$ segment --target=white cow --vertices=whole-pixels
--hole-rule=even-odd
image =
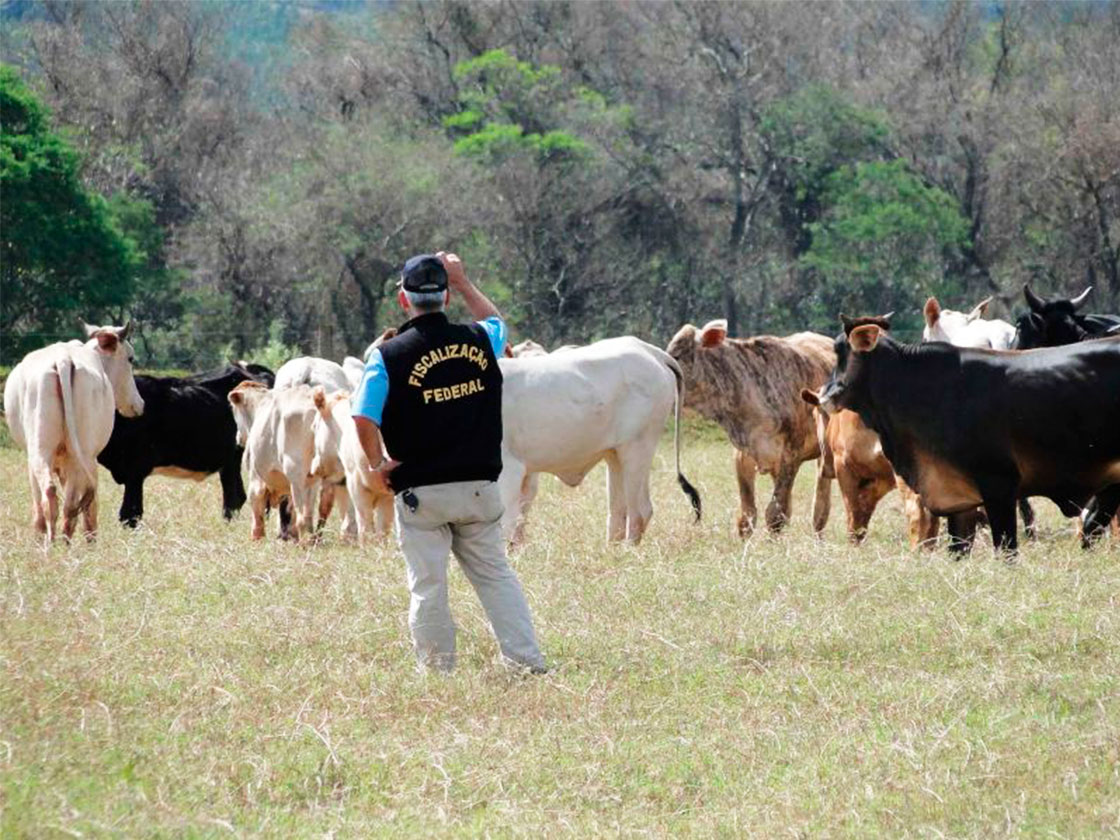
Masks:
[[[352,356],[345,356],[342,367],[348,382],[348,386],[347,390],[351,392],[355,391],[358,387],[364,374],[365,364],[362,360]]]
[[[652,461],[666,418],[676,402],[677,420],[676,454],[678,479],[700,517],[700,498],[679,471],[679,413],[683,398],[683,379],[679,365],[665,351],[630,336],[609,339],[557,353],[499,360],[503,375],[503,469],[499,482],[505,509],[502,526],[507,537],[518,543],[522,535],[524,516],[536,492],[539,472],[553,473],[570,486],[576,486],[599,461],[607,460],[609,504],[608,539],[639,541],[653,513],[648,484]]]
[[[28,354],[10,373],[4,389],[4,411],[15,443],[27,451],[32,503],[32,525],[50,541],[55,537],[59,500],[53,479],[57,478],[62,488],[63,533],[69,540],[76,526],[78,514],[82,513],[87,537],[92,538],[97,530],[97,456],[107,444],[113,429],[115,409],[128,418],[141,415],[145,407],[132,375],[133,349],[127,341],[131,324],[121,327],[83,325],[89,340],[56,343]]]
[[[376,512],[377,533],[381,536],[387,535],[393,527],[393,494],[384,492],[370,477],[370,464],[361,445],[352,415],[349,395],[338,392],[328,395],[319,387],[312,392],[317,413],[313,422],[314,456],[310,471],[328,484],[333,485],[343,504],[348,504],[348,513],[343,522],[343,535],[351,536],[355,524],[359,542],[365,542],[373,533],[373,517]]]
[[[923,331],[923,341],[941,341],[960,347],[983,348],[1002,350],[1010,349],[1015,339],[1016,328],[1008,322],[998,319],[984,319],[983,316],[992,300],[991,296],[982,301],[967,314],[942,308],[935,297],[930,297],[924,306],[925,327]]]
[[[299,385],[283,389],[269,389],[261,383],[246,380],[233,389],[228,396],[237,427],[237,444],[245,448],[244,461],[249,478],[248,495],[252,511],[251,538],[260,539],[264,534],[264,517],[268,505],[278,506],[283,497],[290,498],[296,517],[286,533],[297,541],[301,535],[313,533],[313,514],[315,494],[322,480],[312,474],[311,466],[314,453],[312,425],[316,411],[311,387]]]
[[[301,385],[322,386],[328,392],[350,389],[350,383],[342,366],[333,361],[316,357],[297,357],[284,363],[276,373],[274,388],[279,390]]]

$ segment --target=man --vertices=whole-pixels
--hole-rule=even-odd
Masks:
[[[502,467],[502,376],[497,362],[506,344],[507,330],[496,307],[468,280],[458,256],[441,252],[409,258],[402,271],[398,300],[409,319],[394,337],[372,353],[353,401],[354,420],[375,479],[394,491],[398,538],[407,563],[411,599],[409,621],[417,657],[422,666],[450,672],[455,663],[455,628],[448,605],[447,556],[451,549],[481,600],[505,659],[538,674],[546,671],[521,585],[508,564],[500,524],[503,507],[496,482]],[[470,325],[451,324],[444,311],[454,290],[477,321]],[[383,460],[378,428],[390,457]]]

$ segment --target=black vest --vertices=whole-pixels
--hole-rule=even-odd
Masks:
[[[502,411],[502,376],[487,333],[479,324],[452,324],[442,312],[422,315],[407,322],[395,337],[379,347],[389,379],[388,395],[383,411],[381,430],[389,456],[402,463],[389,476],[397,493],[409,488],[459,481],[496,480],[501,471]]]

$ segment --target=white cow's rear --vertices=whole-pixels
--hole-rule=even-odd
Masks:
[[[347,506],[347,517],[343,524],[343,535],[350,535],[352,525],[356,525],[358,540],[364,542],[373,534],[375,512],[378,535],[385,536],[391,530],[393,522],[393,495],[384,491],[372,480],[369,462],[361,445],[352,415],[349,395],[342,393],[328,395],[316,388],[313,397],[317,412],[313,425],[313,432],[315,452],[310,471],[325,482],[335,486],[340,503]]]
[[[57,343],[28,354],[13,370],[5,383],[4,400],[5,414],[15,443],[27,451],[32,501],[32,525],[50,541],[54,539],[59,506],[55,478],[62,487],[63,534],[68,538],[73,534],[79,513],[83,515],[87,536],[92,538],[97,529],[97,456],[107,444],[113,428],[115,409],[132,418],[142,413],[144,406],[132,376],[132,349],[126,340],[130,328],[86,326],[89,342]]]
[[[316,411],[310,386],[299,386],[272,391],[260,383],[248,381],[239,384],[228,396],[237,426],[238,443],[245,446],[244,462],[249,478],[248,494],[253,516],[251,535],[254,540],[263,537],[265,512],[268,504],[277,505],[285,497],[290,497],[296,516],[289,535],[295,539],[312,533],[315,493],[321,481],[312,474],[311,466],[314,450],[312,424]]]
[[[648,480],[653,458],[666,419],[676,400],[681,381],[676,362],[663,351],[634,337],[619,337],[551,354],[499,360],[503,375],[503,472],[499,480],[506,509],[502,524],[508,536],[520,539],[522,518],[536,491],[537,472],[551,472],[573,487],[601,460],[607,460],[609,497],[608,538],[639,541],[652,514]],[[699,513],[699,500],[689,485],[688,491]]]

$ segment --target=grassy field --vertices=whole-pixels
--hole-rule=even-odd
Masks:
[[[1113,545],[1082,553],[1052,505],[1040,502],[1044,536],[1011,565],[995,558],[988,539],[965,562],[907,550],[897,496],[887,497],[863,549],[847,546],[838,494],[825,541],[809,536],[810,468],[803,469],[789,534],[742,543],[734,536],[735,494],[729,446],[718,434],[692,432],[685,446],[685,470],[703,493],[706,518],[696,526],[674,481],[667,443],[655,463],[655,518],[640,548],[605,545],[605,479],[600,469],[577,491],[545,479],[525,547],[516,559],[553,672],[541,678],[520,677],[499,666],[483,613],[461,574],[453,575],[452,605],[459,625],[459,668],[450,678],[417,674],[408,639],[403,564],[392,545],[360,550],[329,535],[317,548],[248,540],[248,520],[221,521],[219,484],[150,479],[144,527],[128,534],[114,524],[121,491],[102,470],[102,533],[96,544],[57,545],[45,554],[30,531],[24,454],[0,447],[0,832],[1,836],[678,836],[1120,836],[1120,551]]]

